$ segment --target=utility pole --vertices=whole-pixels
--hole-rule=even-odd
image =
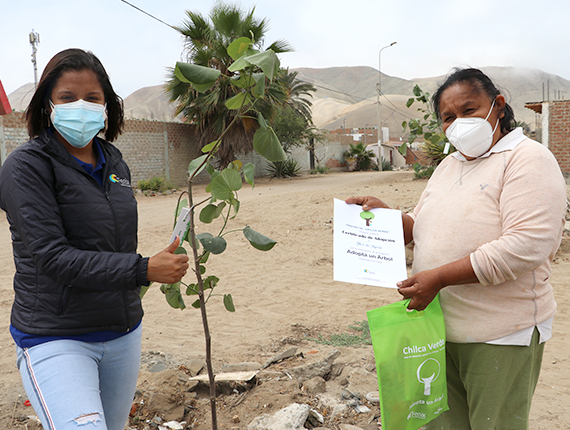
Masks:
[[[38,80],[37,77],[37,62],[36,60],[37,46],[40,42],[40,40],[39,33],[33,31],[35,30],[33,28],[32,31],[29,35],[29,40],[32,47],[32,56],[31,54],[34,71],[34,84],[36,89],[37,87]]]
[[[383,141],[382,124],[380,113],[381,103],[381,98],[380,100],[381,92],[381,54],[383,50],[392,46],[398,43],[395,41],[388,45],[380,49],[378,56],[379,60],[377,91],[377,109],[378,139],[378,151],[379,149],[378,162],[379,170],[382,171],[383,146],[382,145]]]

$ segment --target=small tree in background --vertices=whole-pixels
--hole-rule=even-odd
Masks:
[[[405,156],[407,152],[408,145],[412,144],[417,138],[422,138],[424,143],[422,149],[427,155],[431,162],[431,166],[436,166],[448,155],[444,153],[445,146],[449,143],[449,154],[456,150],[448,141],[442,129],[441,124],[435,112],[432,111],[430,105],[430,94],[424,91],[416,84],[413,89],[414,97],[409,98],[406,105],[409,109],[416,101],[422,104],[416,110],[422,113],[421,118],[402,122],[404,132],[408,127],[410,131],[407,143],[399,147],[399,151]]]

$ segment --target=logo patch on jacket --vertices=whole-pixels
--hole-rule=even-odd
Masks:
[[[109,180],[114,183],[117,183],[122,186],[131,188],[131,185],[128,179],[119,178],[116,174],[112,174],[109,176]]]

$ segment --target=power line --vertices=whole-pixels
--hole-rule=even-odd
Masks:
[[[158,21],[167,26],[171,28],[176,30],[177,29],[173,26],[158,18],[153,15],[134,5],[125,0],[119,0],[126,4],[143,13]]]

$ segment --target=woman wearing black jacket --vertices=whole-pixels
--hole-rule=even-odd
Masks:
[[[179,281],[188,269],[187,256],[173,254],[179,243],[178,239],[157,255],[147,259],[137,254],[137,209],[130,182],[130,172],[118,149],[108,142],[117,138],[123,127],[122,101],[112,88],[107,74],[97,57],[80,49],[69,49],[56,54],[47,65],[25,115],[31,140],[11,153],[0,172],[0,207],[5,210],[10,226],[16,270],[14,281],[15,298],[12,310],[10,331],[17,345],[18,365],[27,394],[45,429],[69,429],[92,422],[97,429],[122,430],[126,422],[135,390],[140,358],[142,308],[139,296],[140,287],[152,281],[170,283]],[[102,129],[107,140],[95,137]]]

